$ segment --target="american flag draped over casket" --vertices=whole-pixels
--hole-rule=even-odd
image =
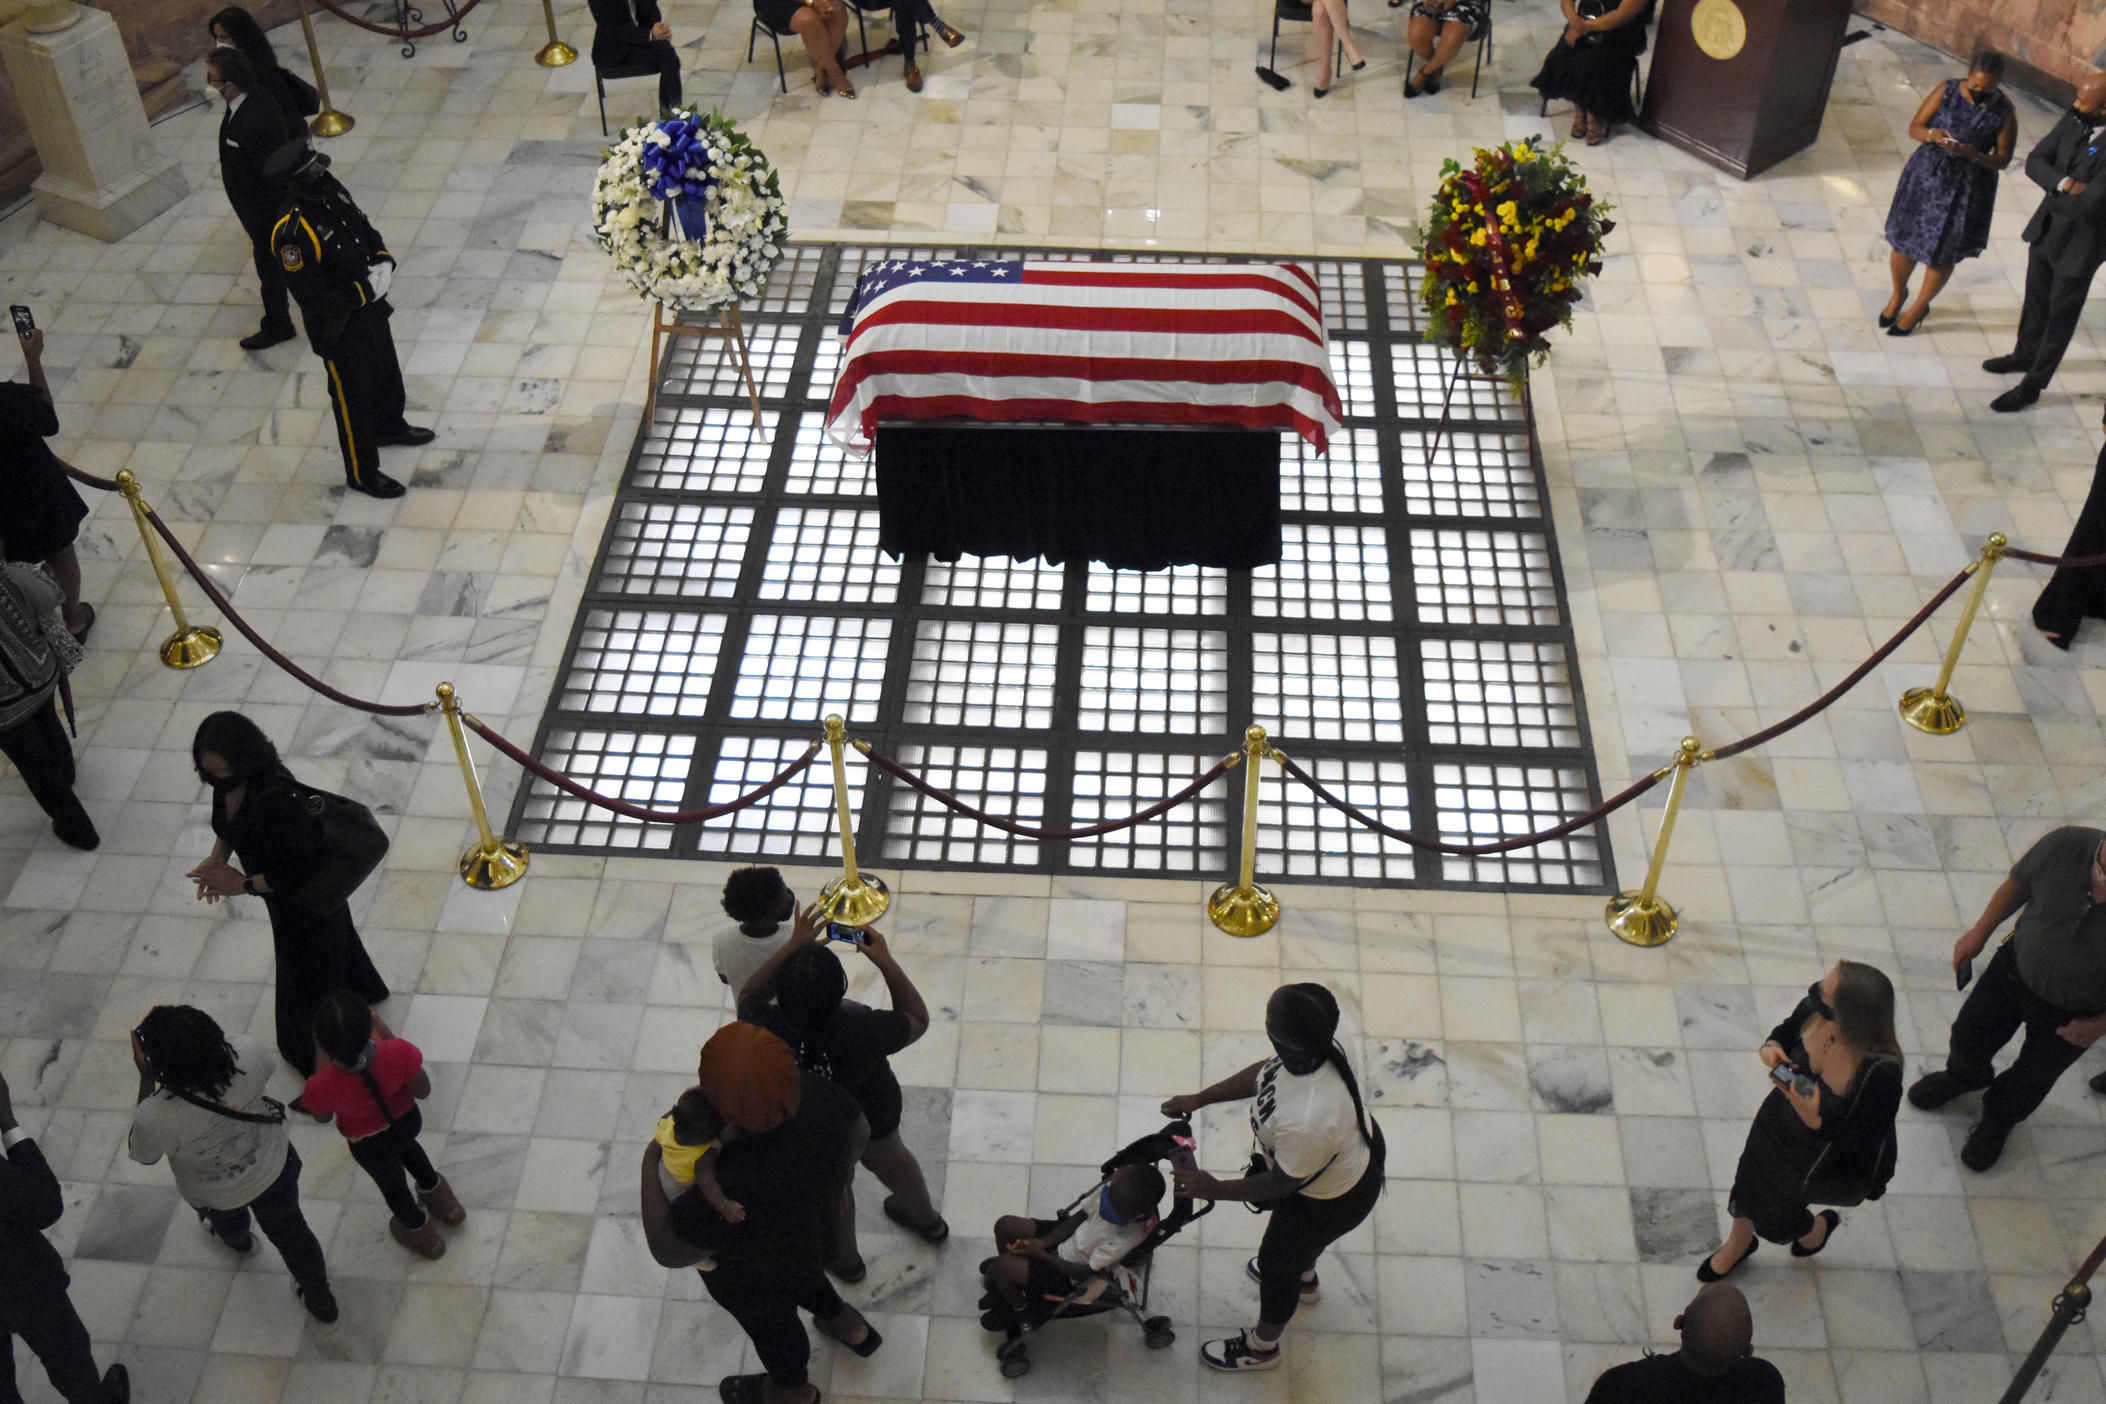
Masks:
[[[867,451],[876,424],[890,419],[1210,426],[1292,430],[1322,453],[1343,412],[1331,373],[1318,284],[1297,264],[1099,263],[1036,260],[894,261],[876,263],[864,273],[839,328],[847,346],[828,412],[827,434],[852,451]]]

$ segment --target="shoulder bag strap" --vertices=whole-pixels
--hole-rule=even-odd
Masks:
[[[170,1086],[163,1088],[170,1094],[194,1105],[230,1119],[259,1124],[274,1125],[283,1123],[286,1116],[285,1105],[267,1096],[262,1099],[271,1110],[269,1114],[262,1114],[240,1111],[198,1096],[181,1089]]]

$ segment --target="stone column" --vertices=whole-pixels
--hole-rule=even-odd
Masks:
[[[108,242],[117,241],[182,200],[188,185],[175,158],[156,152],[117,25],[107,12],[64,2],[37,7],[0,30],[0,51],[44,170],[32,186],[42,217]]]

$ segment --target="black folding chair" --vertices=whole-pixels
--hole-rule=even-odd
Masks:
[[[1313,4],[1297,0],[1275,0],[1270,52],[1266,68],[1277,70],[1277,47],[1282,22],[1313,23]],[[1333,68],[1334,80],[1343,66],[1343,40],[1337,42]]]
[[[607,82],[648,77],[655,81],[660,74],[656,63],[632,63],[604,67],[594,66],[594,76],[603,136],[609,135],[605,103]]]
[[[780,44],[781,38],[794,36],[778,33],[756,14],[749,31],[749,43],[746,63],[752,62],[755,45],[759,36],[765,34],[772,40],[778,72],[778,78],[781,92],[787,94],[787,85]]]
[[[1472,76],[1471,99],[1475,99],[1478,94],[1480,76],[1491,49],[1493,23],[1489,14],[1476,39],[1476,53]],[[1404,85],[1408,89],[1411,76],[1418,57],[1407,42],[1404,46],[1406,61],[1404,73]]]

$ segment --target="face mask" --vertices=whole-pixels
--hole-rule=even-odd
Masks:
[[[199,778],[214,791],[223,793],[240,787],[244,782],[240,776],[214,776],[199,770]]]
[[[1101,1192],[1098,1210],[1100,1217],[1110,1224],[1122,1226],[1129,1222],[1118,1213],[1114,1205],[1110,1186],[1107,1184]]]
[[[1831,1022],[1836,1022],[1836,1013],[1825,997],[1822,987],[1822,982],[1817,981],[1808,988],[1808,999],[1812,1006],[1814,1013]]]
[[[1306,1076],[1314,1073],[1328,1061],[1327,1050],[1307,1051],[1283,1044],[1276,1040],[1272,1040],[1272,1045],[1283,1066],[1288,1073],[1298,1076]]]

